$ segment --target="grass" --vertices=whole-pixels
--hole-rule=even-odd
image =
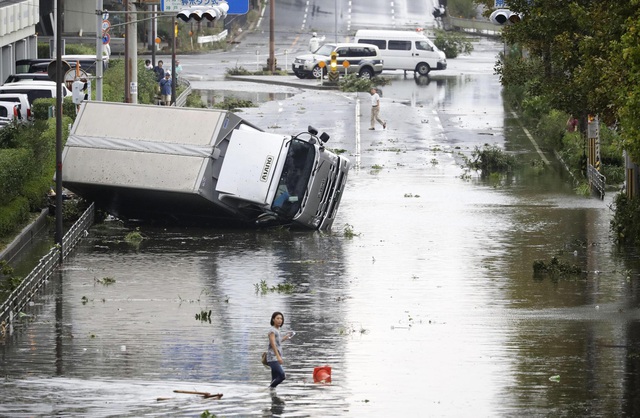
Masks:
[[[289,283],[280,283],[275,286],[269,286],[265,280],[262,280],[258,283],[254,284],[256,294],[265,295],[269,293],[277,293],[292,294],[295,289],[295,284]]]

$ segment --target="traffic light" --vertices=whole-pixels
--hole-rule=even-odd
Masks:
[[[337,70],[337,54],[334,50],[334,52],[331,52],[330,59],[330,71],[332,72],[336,72]]]
[[[513,12],[508,9],[498,9],[493,11],[490,16],[490,20],[494,23],[501,25],[508,24],[514,24],[520,22],[522,18],[521,14]]]
[[[229,7],[227,2],[205,7],[193,7],[181,10],[176,17],[186,22],[192,19],[199,22],[203,19],[211,21],[226,17]]]

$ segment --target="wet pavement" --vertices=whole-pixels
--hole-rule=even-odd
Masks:
[[[576,196],[570,178],[553,164],[543,172],[528,170],[506,178],[481,178],[463,168],[463,157],[485,143],[500,145],[529,161],[541,158],[501,100],[499,81],[490,69],[501,44],[482,39],[473,55],[450,61],[450,69],[427,80],[393,74],[393,84],[384,87],[381,116],[388,120],[388,130],[368,131],[368,94],[331,92],[254,84],[233,85],[252,94],[265,94],[265,103],[242,111],[241,116],[270,132],[296,134],[311,124],[331,135],[327,147],[344,150],[354,164],[332,233],[291,232],[284,230],[239,231],[140,227],[145,239],[139,247],[124,243],[124,236],[136,227],[113,222],[96,225],[21,322],[14,335],[0,341],[0,416],[197,416],[206,410],[218,416],[411,416],[635,416],[640,346],[637,255],[618,251],[611,243],[609,231],[611,192],[604,201]],[[283,311],[286,329],[296,330],[296,336],[284,345],[287,379],[272,397],[266,389],[270,373],[260,363],[272,311]],[[557,280],[533,278],[532,264],[537,259],[549,261],[553,255],[582,267],[585,277]],[[332,384],[313,384],[313,367],[332,366]],[[175,389],[224,394],[221,401],[174,393]],[[277,291],[278,283],[293,286],[293,292]],[[201,81],[218,90],[218,80]],[[195,317],[211,311],[211,321]]]

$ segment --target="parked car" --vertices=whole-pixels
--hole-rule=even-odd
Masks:
[[[42,81],[24,80],[17,82],[11,83],[0,86],[0,94],[7,93],[15,93],[26,94],[29,100],[31,106],[35,100],[41,98],[51,98],[56,97],[56,82],[52,81]],[[70,94],[65,85],[61,84],[62,90],[63,98]]]
[[[15,74],[9,75],[4,84],[10,83],[27,80],[48,81],[52,81],[49,76],[46,72],[35,72],[33,73],[27,73]]]
[[[24,59],[16,61],[16,73],[20,74],[22,73],[47,72],[48,66],[53,60],[49,58],[33,58],[29,59]],[[73,68],[75,68],[76,63],[79,63],[81,69],[88,73],[95,74],[95,69],[97,60],[95,55],[63,55],[62,60],[68,63]],[[103,71],[108,68],[109,58],[108,56],[104,56],[103,63]]]
[[[3,127],[10,123],[14,120],[22,120],[20,109],[20,104],[13,102],[0,101],[0,127]]]
[[[337,56],[338,71],[343,75],[345,71],[344,61],[348,61],[349,65],[346,68],[348,74],[355,74],[368,79],[381,73],[383,69],[383,62],[378,49],[375,45],[352,43],[338,43],[336,44],[325,44],[312,54],[307,54],[296,57],[292,65],[293,72],[299,78],[307,78],[311,77],[318,78],[327,73],[327,69],[330,63],[330,59],[331,53],[335,51]],[[324,69],[319,66],[319,62],[326,62]]]
[[[19,103],[22,119],[27,120],[31,119],[32,115],[31,110],[31,106],[27,95],[22,93],[0,93],[0,101]]]

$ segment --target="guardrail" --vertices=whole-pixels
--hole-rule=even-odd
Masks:
[[[50,277],[58,266],[60,261],[60,250],[59,246],[55,246],[44,256],[40,260],[38,264],[10,295],[7,299],[0,307],[0,335],[12,334],[15,317],[24,309]],[[88,208],[63,237],[63,259],[69,255],[81,238],[87,235],[87,229],[94,223],[94,204],[92,203]]]
[[[197,38],[197,42],[198,44],[209,43],[217,42],[226,38],[228,34],[228,30],[225,30],[216,35],[204,36],[198,36]]]
[[[606,177],[602,174],[591,164],[587,164],[587,177],[589,181],[589,184],[592,190],[600,195],[600,199],[604,199],[605,193]]]
[[[493,23],[489,21],[458,18],[447,16],[445,19],[445,27],[452,28],[468,32],[474,32],[486,35],[495,36],[499,36],[502,30],[502,26]]]
[[[186,86],[185,90],[176,98],[174,106],[178,107],[183,107],[186,105],[187,99],[189,95],[192,91],[192,88],[189,81],[183,78],[179,79],[178,78],[178,83]]]

